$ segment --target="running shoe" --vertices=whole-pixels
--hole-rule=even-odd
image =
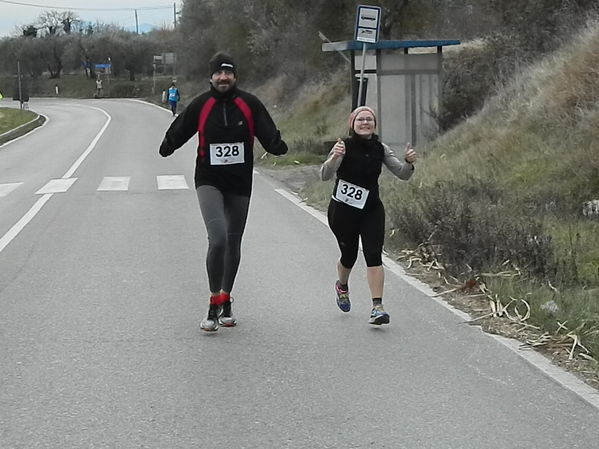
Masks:
[[[336,281],[335,285],[335,289],[337,297],[336,301],[339,308],[344,312],[349,312],[351,308],[351,304],[349,296],[349,291],[342,289],[339,281]]]
[[[385,312],[382,305],[377,305],[372,309],[369,320],[369,324],[377,325],[386,324],[390,323],[390,318],[389,313]]]
[[[209,310],[207,318],[201,321],[200,326],[201,329],[208,332],[212,332],[217,331],[219,327],[218,318],[219,313],[220,309],[220,306],[214,304],[210,304]]]
[[[232,314],[231,305],[233,301],[232,297],[227,301],[223,302],[220,312],[218,321],[222,326],[227,327],[234,327],[237,323],[235,319]]]

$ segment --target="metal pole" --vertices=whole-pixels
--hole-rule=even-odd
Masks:
[[[361,99],[362,95],[363,87],[363,79],[365,67],[366,44],[367,43],[363,43],[362,55],[362,59],[360,76],[359,89],[357,102],[357,106],[363,106]]]
[[[20,60],[17,60],[17,65],[18,85],[18,89],[19,97],[20,107],[21,111],[23,109],[23,105],[22,88],[21,77]]]
[[[139,34],[138,17],[137,9],[134,10],[135,14],[136,30],[136,34]]]
[[[155,92],[155,87],[156,83],[155,79],[156,65],[157,64],[153,63],[153,78],[152,93],[154,96]]]

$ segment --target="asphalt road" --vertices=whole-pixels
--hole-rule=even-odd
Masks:
[[[599,408],[462,319],[389,270],[384,300],[392,323],[379,329],[368,325],[369,301],[363,261],[360,257],[351,282],[353,309],[346,315],[336,309],[333,292],[337,250],[332,234],[324,224],[277,191],[281,186],[257,172],[239,275],[234,292],[238,326],[204,334],[198,326],[207,309],[207,283],[204,260],[207,242],[193,187],[194,139],[167,160],[159,157],[156,150],[171,119],[169,112],[141,102],[122,100],[77,101],[50,99],[31,101],[30,108],[49,117],[49,121],[31,134],[0,148],[0,448],[121,448],[383,448],[430,449],[595,448],[599,446]]]

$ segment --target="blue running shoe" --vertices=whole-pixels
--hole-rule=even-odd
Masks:
[[[343,290],[340,285],[340,281],[336,281],[335,285],[335,289],[337,297],[336,301],[339,308],[344,312],[349,312],[351,308],[351,304],[349,296],[349,290]]]
[[[369,320],[369,324],[376,325],[387,324],[390,322],[390,318],[389,313],[385,312],[382,305],[378,305],[373,307]]]

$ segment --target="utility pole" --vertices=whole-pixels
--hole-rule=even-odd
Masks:
[[[22,86],[21,77],[20,60],[17,60],[17,66],[18,86],[18,91],[19,97],[20,107],[21,111],[23,109],[23,105]]]
[[[174,28],[176,31],[177,26],[176,9],[176,3],[173,3],[173,20]]]
[[[136,30],[136,34],[139,34],[138,17],[137,9],[134,9],[135,16]]]

